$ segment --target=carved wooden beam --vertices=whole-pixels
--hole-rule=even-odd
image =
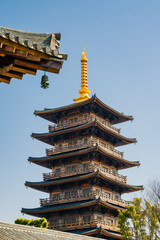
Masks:
[[[13,66],[13,64],[10,64],[10,65],[0,68],[0,74],[2,74],[11,70]]]
[[[3,76],[7,76],[13,78],[20,79],[21,80],[23,76],[23,75],[24,74],[20,73],[14,71],[11,71],[3,73]]]
[[[59,73],[60,67],[61,69],[61,63],[50,61],[42,61],[39,63],[35,63],[23,60],[15,59],[14,61],[14,65],[22,66],[24,67],[28,67],[34,69],[41,70],[54,73]]]
[[[37,56],[30,54],[26,51],[21,50],[17,49],[15,49],[14,53],[12,50],[8,51],[7,51],[6,47],[4,50],[4,48],[0,48],[0,54],[3,54],[5,56],[11,56],[17,58],[26,59],[32,61],[40,62],[41,60],[42,59],[38,56]],[[8,47],[10,46],[5,46]]]
[[[37,70],[30,68],[23,67],[14,65],[11,69],[14,71],[20,72],[24,74],[27,74],[36,75]]]
[[[0,75],[0,82],[3,82],[9,84],[11,79],[11,77],[7,77],[2,75]]]
[[[15,53],[15,49],[16,50],[14,47],[6,45],[3,45],[2,49],[4,52]]]

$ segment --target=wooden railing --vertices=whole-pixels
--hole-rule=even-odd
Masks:
[[[101,172],[105,175],[122,182],[126,183],[127,179],[127,177],[117,173],[118,172],[114,172],[114,170],[100,166],[98,166],[94,164],[89,163],[88,165],[84,164],[70,165],[69,167],[61,168],[59,168],[52,171],[54,172],[48,173],[44,173],[43,176],[43,180],[45,181],[59,178],[71,176],[83,174],[100,171]],[[70,169],[67,168],[71,167],[70,168]]]
[[[78,228],[79,229],[84,228],[82,229],[87,228],[95,227],[100,228],[100,227],[104,229],[111,230],[117,232],[119,232],[120,229],[119,229],[117,224],[107,222],[107,221],[99,219],[98,220],[96,219],[91,219],[90,221],[86,221],[80,220],[77,218],[75,222],[67,223],[63,222],[65,223],[61,223],[58,221],[53,224],[55,225],[50,225],[50,228],[53,229],[62,230],[66,230]]]
[[[87,141],[87,143],[83,142],[79,140],[76,141],[78,142],[74,145],[70,146],[65,146],[67,145],[59,147],[57,145],[55,149],[51,148],[50,149],[46,149],[46,155],[48,156],[53,155],[58,153],[67,152],[75,150],[83,149],[94,146],[98,145],[106,151],[111,154],[118,157],[123,158],[123,152],[121,152],[117,150],[112,148],[113,147],[105,146],[107,147],[102,146],[99,142],[94,140],[95,141]]]
[[[50,198],[40,199],[40,204],[41,206],[45,206],[59,204],[72,202],[79,201],[94,199],[99,199],[99,198],[103,201],[111,203],[117,205],[125,207],[126,206],[129,204],[129,201],[126,201],[119,198],[120,199],[116,200],[114,194],[109,194],[103,191],[98,192],[95,190],[91,189],[90,188],[88,192],[83,192],[82,193],[83,189],[81,191],[78,189],[73,189],[75,190],[69,191],[65,191],[55,195],[55,198],[54,195]],[[72,195],[72,191],[74,192],[77,191],[77,194]]]
[[[58,173],[56,170],[50,173],[44,173],[43,176],[43,180],[45,181],[54,179],[64,177],[70,176],[83,174],[92,172],[96,171],[95,167],[90,165],[86,168],[85,166],[81,165],[76,165],[78,166],[74,166],[76,167],[72,169],[68,171],[67,172],[67,167],[65,168],[60,169],[60,170]]]
[[[117,128],[106,122],[105,123],[97,118],[91,117],[87,117],[89,118],[77,119],[76,123],[75,121],[71,122],[68,119],[68,122],[64,124],[58,124],[50,125],[48,126],[49,132],[52,132],[68,128],[76,126],[82,125],[86,123],[93,122],[95,120],[96,120],[106,127],[115,132],[120,133],[120,129]]]

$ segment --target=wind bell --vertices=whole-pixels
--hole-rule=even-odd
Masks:
[[[41,79],[41,88],[45,89],[49,87],[49,82],[48,77],[44,71],[44,74]]]

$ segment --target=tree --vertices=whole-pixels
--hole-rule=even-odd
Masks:
[[[154,205],[154,209],[153,211],[156,215],[158,220],[159,230],[157,232],[157,236],[159,240],[160,238],[160,181],[157,179],[153,180],[155,181],[150,182],[148,189],[146,191],[145,198],[146,198],[148,202],[150,202],[153,207]],[[150,207],[152,206],[147,206]]]
[[[158,239],[158,229],[159,231],[158,218],[156,213],[157,211],[157,206],[155,205],[151,205],[151,203],[146,200],[145,201],[145,206],[143,209],[142,204],[142,199],[140,198],[135,198],[134,200],[129,203],[131,204],[127,206],[125,210],[119,210],[119,222],[120,232],[124,240],[129,240],[133,239],[140,240],[154,240]],[[160,211],[159,207],[158,210]]]
[[[32,226],[38,227],[41,228],[48,228],[48,223],[45,218],[37,219],[30,219],[32,220],[19,218],[15,220],[15,224],[27,225]]]
[[[160,205],[160,181],[157,179],[153,180],[155,181],[150,182],[148,189],[146,191],[146,199],[152,203],[153,204]]]

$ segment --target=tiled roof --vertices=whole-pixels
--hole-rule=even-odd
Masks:
[[[86,236],[70,233],[63,232],[54,230],[45,229],[27,226],[0,222],[0,240],[65,240],[63,239],[68,240],[98,240],[98,238],[94,238]]]
[[[108,208],[114,210],[120,209],[122,210],[125,208],[123,207],[117,206],[113,204],[105,202],[100,199],[93,200],[82,202],[78,202],[62,204],[45,207],[41,207],[35,208],[30,209],[22,208],[21,212],[23,213],[30,214],[34,216],[34,214],[38,216],[40,216],[39,213],[48,212],[63,211],[64,209],[67,210],[77,208],[81,208],[89,206],[96,205],[103,206],[104,208]]]
[[[52,189],[54,185],[56,185],[69,182],[80,180],[89,179],[93,177],[96,177],[106,181],[111,184],[116,185],[121,188],[121,193],[131,192],[135,191],[144,190],[143,186],[142,185],[138,186],[130,185],[128,184],[112,178],[103,174],[102,172],[96,171],[96,172],[84,174],[84,175],[68,177],[65,177],[61,179],[52,180],[50,181],[32,182],[27,181],[25,182],[25,186],[33,188],[42,191],[47,192],[51,191],[49,189],[49,187],[52,187]]]
[[[68,105],[61,107],[54,108],[52,109],[46,108],[43,110],[38,111],[37,109],[34,113],[34,114],[39,116],[43,118],[52,122],[56,122],[56,120],[54,116],[56,114],[64,112],[65,113],[69,111],[71,111],[77,108],[82,107],[89,106],[90,104],[95,106],[96,108],[97,106],[97,112],[100,110],[102,110],[108,117],[113,124],[120,123],[130,120],[132,121],[134,117],[125,115],[122,113],[121,113],[110,107],[104,103],[95,95],[89,99],[81,102]]]
[[[72,231],[73,233],[82,234],[88,235],[92,235],[99,232],[99,234],[100,232],[102,236],[104,235],[109,237],[113,237],[115,239],[116,236],[116,239],[122,239],[121,235],[117,233],[108,231],[106,229],[100,228],[94,228],[96,229],[91,229],[87,230],[89,229],[78,230]]]
[[[40,52],[45,53],[53,57],[57,57],[61,59],[65,59],[66,61],[67,55],[65,54],[60,54],[58,50],[60,46],[59,42],[61,35],[60,33],[37,33],[22,31],[12,29],[1,27],[0,28],[0,37],[7,39],[13,42],[17,43],[21,45]]]
[[[52,169],[48,163],[49,162],[53,160],[54,161],[61,158],[62,159],[64,159],[68,157],[74,157],[78,155],[85,154],[89,152],[96,151],[101,153],[105,155],[110,159],[114,159],[114,160],[119,162],[123,164],[120,168],[121,169],[123,169],[127,167],[139,166],[140,164],[140,162],[138,161],[129,161],[123,158],[121,158],[117,156],[111,154],[107,152],[100,146],[92,146],[94,147],[89,147],[86,149],[75,150],[71,152],[59,153],[53,155],[41,157],[29,157],[28,160],[30,162],[32,162],[41,166],[48,167],[46,168]],[[48,164],[45,164],[46,163]]]

